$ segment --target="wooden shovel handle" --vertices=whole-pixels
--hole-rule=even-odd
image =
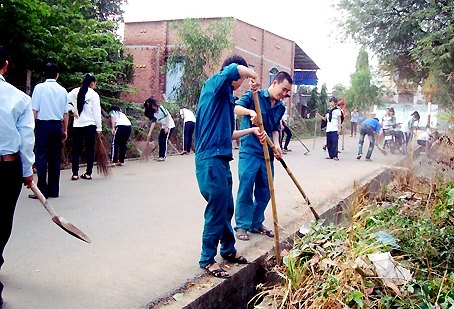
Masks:
[[[55,211],[41,192],[33,181],[32,182],[30,188],[50,215],[53,217],[55,217],[57,216]]]

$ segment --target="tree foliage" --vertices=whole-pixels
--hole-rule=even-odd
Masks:
[[[338,19],[338,24],[343,30],[346,37],[350,37],[357,43],[367,47],[378,56],[380,63],[385,71],[389,72],[396,82],[407,80],[420,84],[431,72],[438,81],[441,90],[437,98],[443,107],[453,107],[454,97],[454,2],[442,0],[436,1],[420,0],[422,1],[406,0],[378,1],[356,0],[341,0],[337,6],[344,15]]]
[[[8,78],[11,83],[20,86],[25,85],[27,69],[32,71],[32,89],[34,84],[42,80],[42,69],[44,64],[49,61],[53,61],[59,65],[61,71],[59,81],[65,88],[72,88],[80,85],[84,75],[89,72],[93,73],[97,78],[97,85],[104,104],[111,100],[117,100],[122,91],[131,91],[128,83],[132,81],[133,73],[132,59],[124,54],[123,45],[116,33],[118,26],[117,21],[123,20],[121,6],[126,0],[99,1],[89,0],[74,1],[66,0],[48,0],[44,1],[28,0],[8,0],[0,6],[0,16],[2,20],[0,44],[6,47],[8,51],[11,65]]]
[[[369,111],[373,105],[376,105],[380,103],[378,99],[379,91],[379,87],[371,83],[372,78],[370,68],[369,69],[368,53],[363,49],[361,49],[358,55],[356,65],[356,69],[355,73],[351,74],[351,87],[345,91],[345,100],[347,109],[352,111],[355,107],[362,111]]]
[[[325,114],[323,113],[327,110],[320,110],[321,106],[322,106],[319,93],[318,92],[318,88],[316,87],[314,87],[311,92],[311,96],[307,104],[308,113],[310,114],[310,118],[311,118],[315,117],[315,110],[319,110],[321,114]]]
[[[176,74],[183,66],[183,75],[178,86],[173,91],[177,101],[193,107],[197,104],[201,90],[206,79],[214,72],[219,70],[220,59],[223,51],[232,48],[235,44],[230,38],[232,37],[234,21],[232,18],[225,18],[220,21],[212,21],[206,27],[202,27],[199,19],[187,18],[180,22],[171,23],[172,28],[177,31],[178,41],[173,52],[169,57],[167,61],[167,68],[170,74]]]

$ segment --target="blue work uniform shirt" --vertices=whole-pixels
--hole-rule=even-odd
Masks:
[[[273,137],[272,132],[281,130],[280,121],[285,112],[285,104],[278,99],[272,107],[268,89],[258,90],[258,98],[260,105],[264,129],[272,141]],[[247,153],[264,159],[263,147],[258,138],[253,134],[249,134],[241,137],[240,153]],[[236,104],[255,111],[253,95],[253,91],[247,91],[236,103]],[[251,123],[250,116],[242,116],[240,128],[241,130],[250,128],[256,126]],[[271,159],[274,155],[270,147],[269,151]]]
[[[231,64],[228,66],[224,67],[222,71],[209,78],[205,83],[202,89],[197,108],[194,139],[195,147],[195,157],[196,161],[215,156],[223,156],[230,160],[233,160],[232,145],[232,135],[235,128],[234,107],[235,101],[233,95],[233,81],[239,80],[241,77],[238,71],[238,64]]]
[[[35,86],[31,99],[32,109],[38,112],[37,117],[38,120],[63,120],[64,114],[67,113],[67,98],[68,94],[65,88],[58,84],[55,79],[46,79],[46,81]]]
[[[362,124],[362,126],[371,126],[374,130],[375,132],[380,133],[380,129],[381,127],[379,121],[373,118],[367,118]]]

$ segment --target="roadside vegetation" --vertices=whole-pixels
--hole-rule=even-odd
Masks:
[[[378,197],[370,197],[365,189],[357,188],[342,226],[324,225],[320,222],[312,222],[309,233],[295,240],[293,247],[284,258],[282,266],[275,266],[269,271],[279,278],[275,284],[265,283],[258,286],[259,293],[250,302],[255,309],[272,308],[292,309],[301,308],[392,308],[405,309],[414,308],[427,309],[431,308],[454,309],[454,149],[452,143],[452,134],[443,136],[431,150],[431,160],[423,156],[419,163],[409,168],[396,168],[393,172],[394,178],[391,183],[383,187]]]

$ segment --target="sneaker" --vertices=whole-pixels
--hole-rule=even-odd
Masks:
[[[156,160],[156,161],[161,162],[165,161],[165,158],[161,157],[158,157]]]

